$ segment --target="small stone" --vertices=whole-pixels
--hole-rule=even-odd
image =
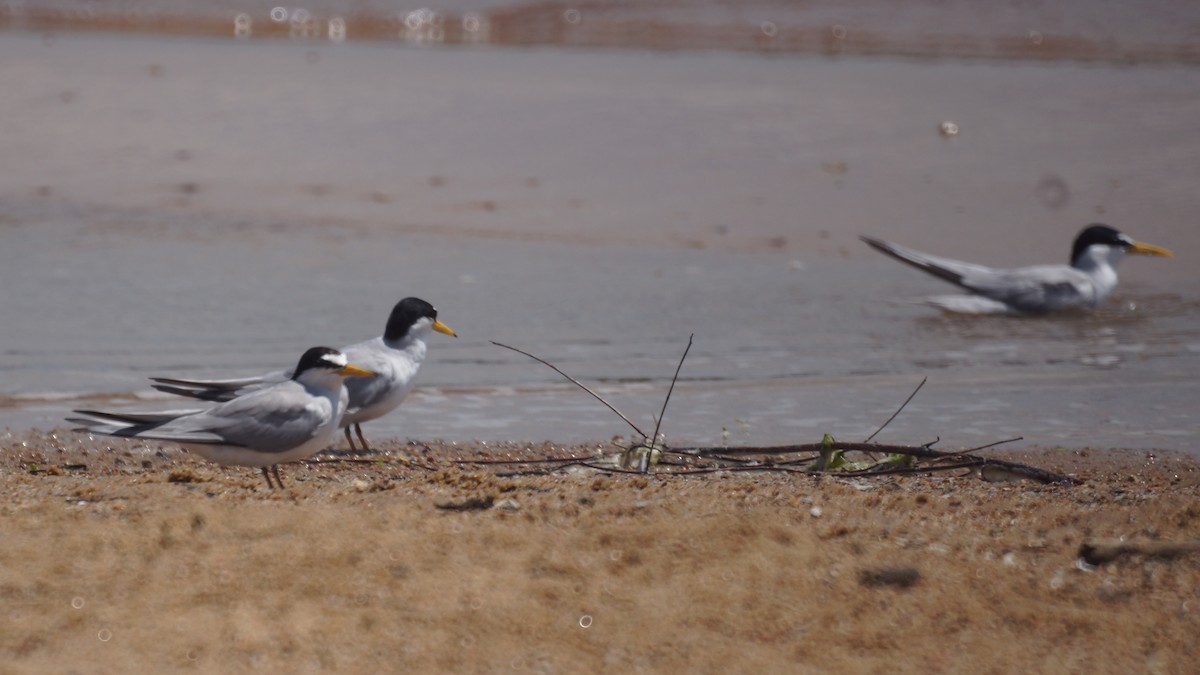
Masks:
[[[914,586],[920,579],[920,572],[915,567],[882,567],[863,570],[858,579],[863,586],[873,587],[892,586],[902,588],[908,588]]]
[[[519,503],[514,498],[506,498],[500,500],[494,504],[493,508],[497,510],[509,512],[514,512],[520,509]]]

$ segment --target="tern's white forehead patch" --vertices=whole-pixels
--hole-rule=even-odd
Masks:
[[[335,353],[326,354],[321,357],[323,361],[330,364],[333,367],[339,369],[346,366],[348,362],[346,355],[340,352]]]

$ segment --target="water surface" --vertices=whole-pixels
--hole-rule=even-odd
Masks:
[[[478,49],[429,51],[347,44],[328,48],[183,39],[0,35],[0,114],[12,122],[0,145],[8,180],[0,189],[0,426],[53,428],[83,397],[146,397],[141,405],[163,405],[145,386],[148,375],[223,376],[287,366],[312,344],[341,345],[378,334],[394,301],[409,294],[431,300],[462,337],[433,336],[418,390],[398,413],[366,427],[376,437],[581,440],[629,433],[623,422],[548,369],[488,343],[495,339],[537,353],[595,388],[648,430],[690,333],[696,338],[662,428],[674,444],[812,442],[825,431],[852,441],[870,434],[926,375],[930,383],[881,439],[971,446],[1020,435],[1030,444],[1196,449],[1200,359],[1198,213],[1200,73],[1192,69],[810,60],[716,53],[660,54]],[[1179,258],[1126,260],[1118,294],[1099,312],[1033,319],[945,316],[908,300],[950,289],[857,243],[864,232],[938,253],[996,264],[1060,261],[1081,225],[1100,218],[1177,251]],[[963,130],[951,141],[936,131],[949,118]]]

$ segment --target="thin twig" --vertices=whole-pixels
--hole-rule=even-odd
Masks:
[[[854,471],[827,472],[827,475],[848,478],[880,476],[903,474],[914,474],[931,473],[967,468],[976,468],[980,466],[980,462],[961,462],[957,464],[947,465],[877,468]]]
[[[497,459],[459,459],[453,460],[453,463],[461,465],[501,465],[524,464],[541,464],[568,463],[581,461],[580,458],[574,457],[568,458],[556,458],[516,459],[505,460]]]
[[[971,453],[1001,445],[1018,441],[1023,440],[1023,437],[1016,437],[999,441],[998,441],[962,451],[961,454],[965,455]]]
[[[494,341],[489,341],[493,344],[519,353],[535,360],[552,369],[594,397],[622,419],[635,431],[645,439],[646,434],[642,431],[628,418],[604,399],[586,386],[581,383],[552,364],[538,357],[517,348]]]
[[[869,442],[877,435],[885,429],[904,409],[926,383],[927,377],[922,380],[896,411],[873,433],[864,442]]]
[[[656,421],[654,435],[650,440],[651,447],[657,442],[658,435],[662,421],[665,415],[665,411],[669,402],[680,371],[683,364],[693,343],[694,333],[690,334],[688,343],[678,364],[659,415]]]
[[[416,467],[428,471],[437,471],[437,468],[398,456],[393,456],[388,459],[373,459],[357,457],[343,457],[318,455],[302,462],[310,465],[333,464],[356,464]]]
[[[605,466],[597,465],[586,462],[580,462],[579,465],[595,470],[614,473],[637,475],[647,475],[646,472],[635,470],[625,469],[613,466]],[[651,474],[654,475],[670,475],[670,471],[666,473],[658,474]]]

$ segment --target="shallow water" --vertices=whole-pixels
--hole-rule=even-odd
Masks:
[[[814,439],[829,431],[842,438],[865,438],[925,376],[930,382],[883,438],[909,442],[934,440],[973,445],[1016,436],[1041,444],[1191,448],[1196,436],[1196,299],[1132,287],[1101,312],[1045,319],[955,317],[881,298],[879,288],[914,297],[926,282],[883,259],[817,260],[799,265],[788,255],[445,239],[419,236],[367,235],[363,241],[332,243],[319,232],[236,237],[184,243],[89,232],[83,223],[54,222],[9,229],[6,244],[24,244],[19,261],[61,256],[61,263],[29,265],[19,276],[5,272],[4,315],[24,318],[7,324],[0,367],[12,407],[0,409],[0,422],[10,426],[55,426],[72,401],[61,397],[95,392],[148,395],[145,377],[162,373],[201,377],[238,374],[290,364],[311,343],[344,344],[378,333],[398,294],[415,292],[434,301],[461,339],[434,335],[419,389],[398,413],[367,425],[370,435],[477,439],[593,439],[631,432],[618,418],[544,366],[488,343],[492,339],[531,351],[586,382],[649,432],[689,333],[696,335],[663,427],[676,443],[773,443]],[[350,251],[355,273],[337,274],[338,263]]]
[[[408,294],[432,300],[460,339],[434,335],[418,389],[397,414],[367,425],[369,437],[592,440],[630,432],[623,422],[545,367],[488,343],[495,339],[536,353],[595,388],[648,432],[689,334],[696,337],[662,427],[673,444],[812,442],[824,432],[853,441],[871,434],[926,375],[929,383],[880,440],[976,445],[1021,435],[1028,444],[1197,449],[1200,358],[1200,272],[1195,264],[1200,73],[1190,69],[824,61],[732,55],[479,50],[430,52],[348,44],[327,51],[289,44],[245,45],[186,39],[59,36],[0,35],[0,115],[14,123],[0,142],[0,163],[12,178],[0,191],[0,426],[52,428],[83,396],[147,396],[149,375],[216,377],[287,366],[314,343],[336,346],[379,334],[392,303]],[[1080,225],[1105,218],[1138,238],[1176,249],[1178,259],[1128,259],[1117,295],[1099,312],[1047,318],[951,317],[906,301],[949,288],[866,249],[854,237],[867,232],[938,253],[998,264],[1060,261]],[[936,134],[942,120],[955,118],[964,132],[952,141]]]

